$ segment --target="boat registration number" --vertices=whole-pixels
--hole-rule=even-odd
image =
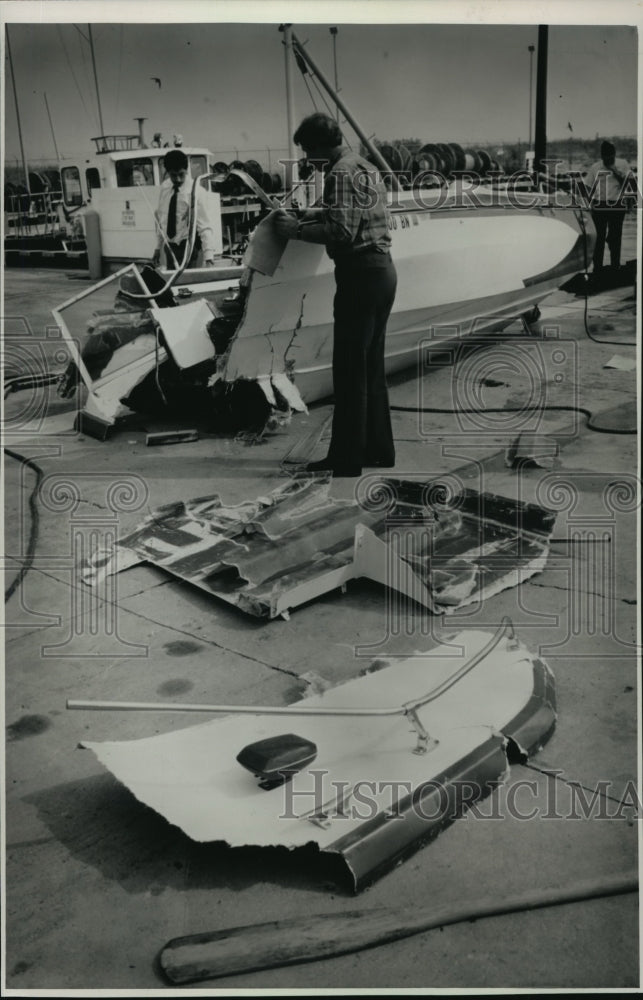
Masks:
[[[412,223],[410,217],[404,214],[390,214],[388,221],[388,229],[406,229],[411,227]]]

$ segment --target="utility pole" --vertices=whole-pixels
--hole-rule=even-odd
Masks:
[[[5,26],[6,36],[7,50],[13,89],[19,142],[27,192],[30,194],[30,186],[28,169],[25,157],[20,118],[13,63],[11,51],[8,25]]]
[[[89,41],[96,92],[98,111],[101,136],[105,135],[105,131],[103,122],[97,73],[95,56],[91,24],[88,24]]]
[[[532,127],[533,117],[532,113],[533,109],[533,54],[535,50],[535,45],[529,45],[528,48],[530,55],[529,86],[529,128],[528,132],[529,136],[529,142],[528,151],[532,151]]]
[[[547,76],[548,40],[548,25],[539,25],[538,30],[537,70],[536,85],[535,147],[534,171],[536,176],[544,170],[546,155],[546,130]]]

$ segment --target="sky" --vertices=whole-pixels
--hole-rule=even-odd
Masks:
[[[530,61],[528,46],[537,43],[537,25],[408,23],[360,24],[329,21],[293,25],[322,71],[333,80],[332,25],[338,24],[337,59],[341,95],[368,135],[386,139],[416,137],[428,142],[453,141],[464,144],[528,142],[529,127]],[[168,140],[178,131],[186,144],[204,146],[230,160],[236,149],[242,160],[267,147],[283,152],[287,145],[284,52],[277,20],[273,23],[94,23],[92,27],[105,132],[136,133],[135,116],[146,116],[146,138],[160,130]],[[75,23],[9,23],[9,30],[26,157],[33,160],[56,159],[44,96],[46,92],[59,152],[65,158],[91,153],[90,137],[100,134],[86,23],[79,19]],[[569,137],[568,122],[577,138],[637,133],[637,28],[623,25],[551,25],[549,32],[548,73],[548,138]],[[19,154],[13,91],[5,49],[5,157],[10,164]],[[299,70],[294,66],[295,122],[315,109]],[[87,4],[87,15],[100,16],[101,4]],[[134,7],[149,16],[150,8],[142,2]],[[319,110],[326,110],[320,97],[313,93]],[[396,8],[389,4],[389,18]]]

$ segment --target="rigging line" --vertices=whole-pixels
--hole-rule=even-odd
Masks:
[[[303,79],[310,98],[316,112],[318,108],[311,90],[305,75],[302,74]]]
[[[124,26],[121,22],[119,36],[119,47],[118,70],[117,85],[116,100],[115,117],[117,116],[119,109],[122,65],[123,43],[123,34]]]
[[[91,93],[93,88],[92,85],[91,77],[86,55],[85,47],[79,39],[79,46],[81,54],[84,76],[85,74],[85,81],[87,88],[87,94]],[[97,128],[97,132],[101,132],[100,125],[100,121],[96,111],[94,111],[92,103],[92,112],[95,118]]]
[[[75,84],[85,112],[89,116],[89,112],[85,103],[82,91],[80,87],[72,66],[68,51],[62,33],[60,25],[56,25],[57,32],[65,55],[70,72]]]
[[[328,101],[327,97],[320,86],[314,74],[308,74],[311,75],[311,80],[317,91],[318,95],[323,102],[325,106],[327,111],[331,117],[334,117],[332,108]]]
[[[327,111],[331,117],[335,117],[333,110],[324,92],[321,88],[314,74],[308,73],[311,75],[311,79],[316,88],[318,94],[322,101],[323,101]],[[346,145],[352,150],[353,148],[349,140],[344,138],[345,145]],[[311,94],[311,99],[313,100],[313,104],[315,103]],[[304,75],[304,82],[306,79]]]

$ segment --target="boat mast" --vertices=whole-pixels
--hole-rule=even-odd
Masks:
[[[96,65],[94,49],[91,24],[88,24],[89,41],[93,71],[95,83],[97,102],[101,136],[105,135],[100,99],[99,89]]]
[[[378,149],[363,131],[345,103],[333,89],[298,39],[294,32],[291,32],[292,45],[293,49],[304,61],[315,75],[319,81],[370,153],[376,163],[384,173],[390,174],[395,189],[399,190],[400,186],[397,178]]]
[[[25,157],[20,117],[12,56],[11,51],[8,25],[5,25],[7,50],[13,89],[19,142],[24,173],[27,191],[30,195],[30,186],[28,169]]]
[[[54,129],[51,116],[46,92],[44,92],[44,99],[45,103],[52,136],[56,157],[60,164],[60,157],[57,145],[56,140]]]

